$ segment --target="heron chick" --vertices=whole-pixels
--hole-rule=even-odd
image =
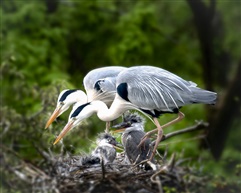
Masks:
[[[119,132],[123,131],[121,138],[122,143],[125,151],[125,159],[128,164],[137,164],[141,162],[150,158],[151,156],[151,140],[149,139],[145,140],[145,141],[139,148],[138,146],[145,135],[144,129],[145,119],[142,117],[137,113],[132,113],[126,112],[123,116],[123,122],[119,124],[113,126],[113,128],[122,128],[115,131]]]
[[[101,161],[102,159],[104,164],[108,163],[112,163],[115,160],[116,156],[116,150],[114,146],[118,145],[117,144],[117,142],[115,138],[109,134],[107,133],[103,133],[99,134],[96,141],[98,146],[95,149],[91,154],[91,156],[100,158]]]

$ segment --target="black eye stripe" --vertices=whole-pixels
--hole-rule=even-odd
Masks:
[[[85,104],[84,104],[78,107],[72,114],[70,118],[75,117],[81,112],[84,108],[85,107],[91,103],[87,103]]]
[[[71,89],[73,90],[68,90],[63,94],[59,100],[59,102],[63,102],[67,97],[69,95],[72,93],[77,91],[77,89]]]
[[[102,92],[100,85],[100,82],[104,82],[104,80],[99,80],[95,83],[94,88],[97,92],[98,91]]]

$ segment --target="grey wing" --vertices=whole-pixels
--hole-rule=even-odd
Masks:
[[[205,103],[210,104],[214,102],[216,98],[216,93],[215,93],[198,88],[195,83],[183,79],[172,73],[160,68],[148,66],[142,66],[138,67],[134,67],[122,72],[119,76],[117,81],[117,85],[123,83],[127,83],[127,89],[128,97],[129,101],[140,108],[150,110],[173,111],[173,109],[178,108],[187,104],[196,103]]]
[[[104,147],[97,147],[95,151],[92,154],[92,155],[97,156],[100,158],[103,158],[105,163],[109,162],[113,162],[116,156],[116,152],[114,148],[106,146],[102,146]]]
[[[92,97],[92,100],[97,99],[102,101],[108,105],[108,106],[111,105],[115,97],[116,93],[116,77],[106,77],[108,78],[101,79],[100,78],[98,83],[100,91],[95,90],[95,96]]]
[[[84,86],[86,91],[90,89],[94,89],[95,84],[99,79],[103,79],[107,77],[116,77],[119,73],[125,69],[126,69],[125,67],[117,66],[112,66],[108,67],[105,67],[99,68],[92,70],[84,77],[83,82]]]
[[[138,146],[142,138],[145,134],[144,132],[140,131],[131,131],[127,138],[123,142],[123,146],[124,144],[126,154],[128,158],[131,163],[140,163],[140,162],[149,158],[151,154],[150,151],[150,146],[151,142],[150,139],[147,139],[143,145],[139,148]]]
[[[107,93],[113,92],[115,95],[116,91],[116,77],[106,77],[108,78],[104,78],[103,81],[102,81],[99,83],[100,87],[103,92],[109,92]]]
[[[138,163],[146,159],[148,154],[149,146],[146,146],[146,142],[144,146],[139,148],[138,146],[142,138],[145,134],[144,132],[140,131],[132,131],[128,134],[130,135],[123,135],[123,138],[122,142],[124,146],[125,150],[125,153],[131,163],[135,163],[134,162]]]

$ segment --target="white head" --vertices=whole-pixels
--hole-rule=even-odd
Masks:
[[[110,121],[115,119],[119,117],[120,116],[122,111],[114,111],[116,110],[114,107],[114,110],[108,109],[105,103],[97,100],[98,101],[94,101],[83,104],[77,102],[70,114],[69,117],[68,123],[65,126],[57,138],[54,143],[55,144],[66,135],[68,131],[80,124],[83,120],[91,116],[95,113],[97,113],[97,115],[101,120],[106,121]]]
[[[80,102],[79,102],[75,104],[69,116],[68,122],[63,129],[55,141],[54,144],[58,143],[58,141],[64,137],[67,133],[69,131],[73,128],[77,126],[85,119],[91,116],[95,111],[94,107],[90,102],[83,104]]]
[[[54,111],[48,121],[45,128],[46,128],[59,116],[69,108],[69,107],[77,102],[83,104],[87,102],[87,97],[85,93],[83,91],[79,90],[74,90],[66,89],[68,90],[64,90],[59,94],[56,107]]]

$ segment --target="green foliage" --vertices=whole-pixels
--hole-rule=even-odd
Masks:
[[[177,192],[176,188],[172,188],[164,186],[163,188],[164,192],[169,193],[176,193]]]
[[[66,88],[78,88],[83,89],[82,84],[83,78],[88,71],[97,67],[113,65],[129,66],[136,65],[152,65],[161,67],[171,71],[186,79],[196,82],[200,87],[204,87],[202,76],[201,59],[201,53],[193,20],[193,16],[190,9],[185,1],[170,2],[166,1],[117,1],[113,0],[103,1],[99,0],[91,1],[57,1],[57,8],[52,12],[48,12],[48,1],[13,1],[3,1],[1,8],[1,65],[0,69],[1,87],[1,136],[2,144],[17,152],[20,157],[40,165],[41,156],[33,146],[39,146],[48,151],[49,149],[57,154],[62,151],[60,147],[64,147],[65,152],[82,153],[92,149],[88,145],[98,133],[104,130],[105,124],[99,121],[96,116],[90,118],[80,126],[69,133],[63,141],[65,145],[57,145],[53,147],[52,143],[59,132],[65,125],[69,111],[59,118],[57,122],[53,123],[49,130],[44,130],[45,123],[56,105],[56,100],[59,92]],[[198,140],[193,137],[200,133],[191,133],[173,139],[162,144],[159,149],[162,153],[167,146],[170,152],[178,152],[185,157],[199,158],[201,153],[206,166],[205,172],[212,171],[221,175],[228,175],[229,168],[234,173],[240,159],[238,149],[240,150],[238,135],[233,134],[223,157],[224,162],[218,164],[210,159],[209,153],[198,150]],[[240,56],[239,25],[240,14],[234,2],[217,1],[217,10],[223,17],[224,34],[223,45],[233,58],[230,59],[232,64],[236,63]],[[187,117],[181,122],[165,130],[166,133],[193,125],[196,120],[206,120],[206,109],[201,105],[195,105],[182,108]],[[176,117],[174,115],[163,115],[160,119],[161,124]],[[147,121],[146,131],[153,129],[153,122]],[[166,190],[166,192],[175,192],[174,188]],[[238,133],[239,122],[234,127]],[[234,175],[233,180],[238,179]]]

